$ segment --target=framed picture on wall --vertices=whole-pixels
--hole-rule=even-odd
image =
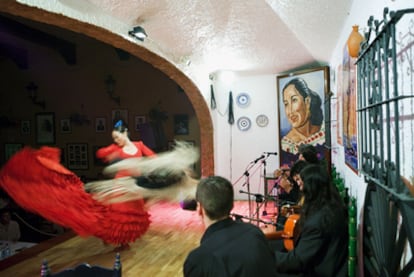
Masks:
[[[31,131],[31,124],[30,120],[22,120],[21,123],[21,134],[24,135],[30,135]]]
[[[23,144],[19,143],[7,143],[4,145],[5,157],[5,161],[6,161],[18,151],[23,148]]]
[[[84,143],[68,143],[67,146],[67,165],[69,169],[80,170],[84,170],[88,169],[88,162],[89,164],[88,155],[88,144]]]
[[[341,95],[342,111],[341,118],[342,116],[342,141],[344,148],[345,164],[356,173],[358,173],[358,158],[357,115],[356,105],[357,101],[357,79],[356,58],[350,57],[345,44],[343,50],[342,67],[343,71],[342,79],[343,83]]]
[[[128,110],[124,109],[114,109],[116,110],[112,110],[112,121],[111,123],[113,127],[117,121],[121,120],[125,123],[124,124],[128,125]]]
[[[60,121],[60,132],[63,133],[71,133],[71,124],[70,119],[63,119],[61,120]]]
[[[55,118],[54,113],[40,113],[36,114],[36,143],[41,145],[54,144],[55,144]]]
[[[102,133],[106,131],[106,118],[104,117],[97,117],[95,120],[95,131],[99,133]]]
[[[325,111],[326,101],[329,100],[329,94],[330,90],[329,83],[330,78],[328,66],[323,66],[301,71],[293,72],[283,75],[277,76],[277,87],[279,111],[279,116],[280,166],[286,165],[290,166],[299,158],[299,146],[303,144],[309,144],[314,146],[318,152],[319,159],[325,158],[330,160],[330,153],[326,146],[325,129],[325,122],[329,122],[329,113]]]
[[[189,133],[189,116],[186,114],[178,114],[174,115],[174,134],[177,135],[188,135]]]
[[[135,118],[135,131],[139,131],[141,130],[141,126],[146,123],[146,117],[143,115],[136,115]]]

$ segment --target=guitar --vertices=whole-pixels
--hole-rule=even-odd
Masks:
[[[289,215],[285,223],[284,228],[283,230],[279,231],[269,232],[265,233],[266,238],[270,240],[284,239],[284,246],[286,250],[290,251],[294,249],[294,237],[296,224],[300,217],[300,215],[295,213]]]

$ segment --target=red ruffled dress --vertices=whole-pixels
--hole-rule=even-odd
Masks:
[[[18,205],[51,221],[63,227],[70,228],[80,236],[95,236],[110,244],[126,244],[134,241],[143,235],[148,229],[150,223],[149,214],[145,209],[142,201],[129,207],[112,207],[115,205],[106,205],[97,201],[88,193],[84,189],[84,185],[78,176],[64,167],[60,163],[60,148],[44,147],[37,149],[25,147],[10,158],[0,171],[0,185],[15,201]]]
[[[145,156],[155,156],[155,153],[149,148],[141,141],[135,141],[131,142],[136,146],[137,150],[136,154],[129,154],[124,152],[123,149],[116,144],[112,144],[108,146],[98,149],[96,153],[96,157],[108,163],[129,158],[133,158]],[[143,199],[139,199],[126,202],[116,203],[107,205],[108,209],[115,214],[121,214],[127,216],[129,216],[131,221],[133,221],[136,216],[137,211],[141,211],[141,213],[145,213],[149,219],[149,215],[145,207],[145,203]],[[119,231],[135,233],[134,225],[139,223],[140,217],[136,218],[135,219],[138,222],[133,222],[131,224],[123,226],[123,230]],[[116,174],[115,178],[125,177],[131,175],[126,171],[121,171]],[[148,219],[148,223],[144,226],[146,226],[145,231],[148,229],[150,221]],[[115,229],[114,232],[118,233]]]

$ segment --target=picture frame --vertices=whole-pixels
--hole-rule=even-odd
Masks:
[[[188,114],[178,114],[174,115],[174,134],[177,135],[188,135],[189,133],[189,118]]]
[[[86,170],[89,168],[88,149],[88,144],[86,143],[68,143],[67,146],[67,155],[66,159],[68,168],[74,170]]]
[[[5,143],[4,145],[5,161],[6,161],[11,157],[17,152],[24,147],[22,143]]]
[[[124,124],[124,125],[128,125],[128,110],[124,109],[114,109],[116,110],[112,110],[112,126],[114,126],[117,121],[122,120]]]
[[[24,135],[30,135],[31,131],[31,121],[29,120],[22,120],[21,123],[21,134]]]
[[[95,131],[98,133],[102,133],[106,132],[106,127],[107,129],[106,124],[107,126],[106,122],[106,118],[104,117],[98,117],[96,118],[95,119]]]
[[[36,114],[35,119],[36,117],[36,143],[40,145],[46,145],[55,144],[55,117],[54,113],[48,113],[40,113]]]
[[[134,120],[135,126],[135,131],[140,131],[142,126],[142,125],[146,123],[146,116],[144,115],[136,115],[135,118],[135,122]]]
[[[325,135],[325,131],[330,120],[330,114],[325,108],[330,99],[330,75],[328,66],[322,66],[309,69],[292,72],[277,76],[277,93],[279,117],[279,150],[280,166],[286,165],[290,167],[299,157],[299,146],[302,144],[311,144],[317,149],[319,160],[325,159],[330,160],[330,152],[326,144],[327,140]],[[311,131],[305,134],[301,126],[305,126]]]
[[[72,132],[71,127],[71,123],[70,119],[61,119],[60,122],[60,133],[64,134],[66,133],[70,133]]]
[[[345,163],[354,173],[358,174],[358,148],[357,125],[357,112],[356,108],[357,98],[357,77],[356,58],[351,58],[345,45],[343,48],[342,70],[342,89],[341,93],[342,113],[341,115],[342,119],[341,126],[342,124],[342,143],[344,150]]]

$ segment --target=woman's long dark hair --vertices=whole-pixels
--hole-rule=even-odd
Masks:
[[[322,228],[328,230],[332,225],[333,220],[337,213],[346,213],[346,208],[344,202],[340,196],[338,190],[332,183],[328,171],[324,166],[311,164],[301,170],[300,175],[304,183],[303,192],[305,198],[301,213],[299,226],[302,227],[307,218],[314,213],[320,210],[325,210],[325,215]]]

